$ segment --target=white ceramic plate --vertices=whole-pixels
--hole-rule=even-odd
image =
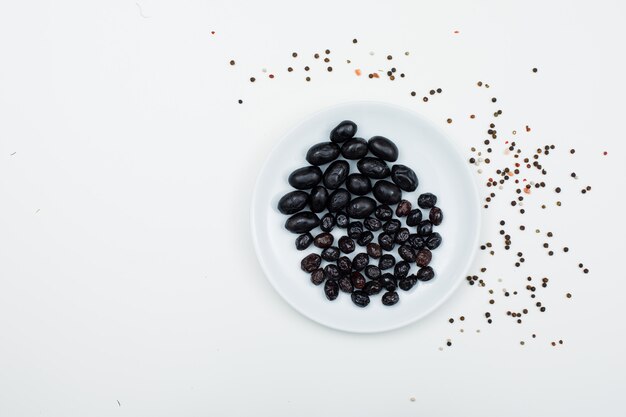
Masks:
[[[354,102],[340,105],[316,113],[288,133],[271,152],[259,175],[254,192],[251,211],[252,236],[260,263],[268,279],[281,296],[295,309],[312,320],[335,329],[353,332],[378,332],[399,328],[422,318],[444,302],[464,279],[478,245],[480,218],[478,194],[467,163],[447,136],[431,123],[413,111],[392,105],[375,102]],[[295,250],[294,242],[297,236],[283,228],[287,217],[277,210],[277,202],[286,193],[293,190],[287,182],[288,175],[297,168],[308,165],[305,159],[306,151],[314,144],[328,140],[331,129],[346,118],[358,124],[357,136],[367,139],[375,135],[384,136],[394,141],[399,149],[398,163],[411,167],[417,174],[419,181],[418,189],[411,193],[403,192],[403,198],[409,200],[415,208],[418,195],[425,192],[431,192],[439,196],[437,205],[443,209],[444,219],[442,225],[435,228],[443,237],[443,244],[434,251],[431,264],[437,276],[429,282],[419,282],[412,290],[405,292],[398,289],[400,300],[395,306],[387,307],[381,304],[381,294],[372,296],[370,304],[365,308],[354,306],[349,294],[343,293],[333,302],[326,300],[322,285],[316,286],[310,282],[310,275],[300,270],[300,261],[306,255],[318,249],[313,246],[304,251]],[[336,241],[346,230],[336,228],[332,231]],[[358,246],[349,258],[365,249]],[[351,172],[357,172],[355,163],[351,163]],[[411,274],[418,269],[413,263]],[[312,234],[321,233],[319,227]],[[396,249],[392,253],[399,259]]]

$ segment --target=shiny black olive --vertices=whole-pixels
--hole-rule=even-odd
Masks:
[[[368,148],[367,143],[364,139],[360,138],[353,138],[346,141],[341,147],[341,153],[344,158],[351,160],[355,160],[360,159],[366,156],[368,152]]]
[[[343,236],[339,239],[338,243],[338,246],[341,252],[348,254],[353,252],[355,249],[355,244],[354,240],[347,236]]]
[[[363,224],[360,222],[353,222],[349,224],[347,231],[349,237],[353,239],[358,239],[362,233],[363,231]]]
[[[439,225],[442,223],[443,219],[443,214],[442,210],[438,207],[437,208],[436,206],[431,208],[429,214],[429,218],[431,222],[434,225]]]
[[[398,250],[399,255],[404,261],[409,262],[415,262],[416,258],[416,254],[415,252],[409,244],[401,246]]]
[[[331,247],[334,240],[334,239],[333,235],[327,232],[325,232],[318,234],[314,239],[314,245],[319,248],[325,249]]]
[[[425,238],[420,236],[416,234],[411,234],[409,238],[408,242],[414,250],[418,250],[424,248],[425,246]]]
[[[279,201],[277,206],[279,211],[283,214],[294,214],[302,210],[306,206],[308,199],[308,194],[303,191],[293,191],[284,195]]]
[[[317,269],[311,273],[311,282],[315,285],[319,285],[325,281],[326,277],[323,270],[324,269],[319,268]]]
[[[397,286],[397,281],[393,274],[388,273],[384,273],[378,280],[383,288],[388,291],[395,291],[395,290]]]
[[[309,195],[308,200],[309,206],[312,212],[319,213],[325,210],[327,205],[329,196],[328,192],[325,187],[321,186],[314,186]]]
[[[331,246],[323,250],[321,254],[321,258],[329,262],[333,262],[337,261],[340,256],[340,253],[339,248]]]
[[[343,142],[351,138],[356,134],[357,130],[357,125],[353,122],[349,120],[345,120],[340,123],[333,129],[330,134],[330,140],[334,142],[339,143]]]
[[[364,195],[369,193],[372,188],[370,179],[366,176],[362,174],[358,173],[354,173],[349,175],[346,180],[346,187],[352,194],[359,195]]]
[[[432,224],[429,220],[423,220],[418,224],[417,229],[417,234],[420,236],[424,237],[430,235],[432,232],[433,225]]]
[[[328,200],[327,207],[330,212],[336,212],[342,209],[349,203],[351,195],[347,190],[341,188],[336,190],[331,193]]]
[[[322,178],[322,172],[320,168],[315,166],[307,166],[295,170],[289,175],[288,180],[289,184],[293,187],[300,190],[312,188],[320,182]]]
[[[399,296],[397,292],[393,291],[389,291],[384,294],[383,295],[381,299],[382,303],[386,306],[391,306],[396,304],[399,300]]]
[[[432,253],[429,249],[425,248],[424,248],[416,252],[415,261],[418,267],[424,267],[426,266],[431,262],[432,258]]]
[[[393,234],[397,233],[400,230],[401,226],[401,222],[396,219],[392,219],[383,224],[383,230],[384,232],[389,234]]]
[[[398,217],[402,217],[406,216],[411,212],[412,206],[410,202],[406,200],[401,200],[398,204],[396,210],[396,214]]]
[[[367,254],[365,253],[359,253],[353,258],[352,265],[352,269],[356,271],[360,271],[364,269],[369,263],[369,258]]]
[[[398,285],[399,288],[405,291],[409,291],[410,289],[414,287],[417,282],[417,278],[415,274],[414,274],[404,278],[400,279]]]
[[[331,232],[334,227],[336,223],[335,217],[330,213],[326,213],[322,218],[321,220],[320,227],[324,232]]]
[[[390,269],[391,268],[395,265],[396,261],[395,257],[393,255],[389,254],[383,254],[379,260],[378,267],[382,270]]]
[[[351,271],[351,261],[348,257],[344,256],[341,256],[337,261],[337,266],[341,274],[346,275],[350,273]]]
[[[376,259],[380,258],[381,255],[382,257],[382,250],[380,245],[376,243],[369,243],[366,247],[367,254],[372,258]]]
[[[370,279],[379,279],[382,274],[381,269],[374,265],[368,265],[365,269],[365,276],[366,276]]]
[[[377,280],[373,280],[368,282],[367,282],[364,288],[364,291],[369,295],[375,295],[381,292],[382,291],[382,287],[381,283]]]
[[[303,258],[301,262],[301,269],[305,271],[306,272],[312,272],[319,268],[321,264],[322,259],[319,255],[312,253]]]
[[[385,233],[380,233],[378,237],[378,242],[381,248],[387,251],[391,251],[394,247],[395,246],[394,239],[394,235],[392,235]]]
[[[406,261],[403,260],[396,263],[394,267],[394,276],[398,279],[404,278],[408,276],[408,272],[410,271],[410,264]]]
[[[352,293],[354,289],[353,285],[351,282],[350,278],[348,276],[344,276],[339,279],[338,283],[339,289],[343,292],[348,293]]]
[[[426,240],[426,247],[431,250],[434,250],[440,246],[442,242],[442,238],[440,234],[436,232],[433,232]]]
[[[431,208],[435,206],[437,202],[437,198],[434,194],[430,193],[422,193],[418,198],[418,206],[423,209],[426,209]]]
[[[429,281],[429,280],[433,279],[435,274],[433,269],[429,266],[427,266],[418,270],[418,271],[416,275],[417,279],[421,281]]]
[[[372,191],[374,196],[380,203],[387,204],[396,204],[401,200],[402,196],[402,192],[398,186],[390,182],[385,180],[381,180],[376,182],[373,187]]]
[[[351,294],[351,298],[354,304],[358,306],[363,308],[367,306],[370,302],[370,299],[368,295],[365,291],[361,290],[356,290]]]
[[[380,230],[382,227],[382,223],[381,221],[377,219],[372,217],[368,217],[368,218],[364,220],[364,227],[369,230],[374,232]]]
[[[313,237],[310,233],[306,233],[298,236],[295,241],[296,249],[299,250],[303,250],[308,248],[313,242]]]
[[[410,234],[409,230],[406,228],[400,228],[396,234],[395,237],[395,242],[399,244],[403,244],[407,242],[409,240]]]
[[[375,213],[376,218],[382,221],[386,221],[391,219],[393,216],[393,212],[392,210],[389,206],[385,205],[381,205],[376,208]]]
[[[376,207],[376,202],[372,198],[368,197],[360,196],[362,197],[357,197],[350,201],[350,202],[347,206],[346,210],[348,214],[351,218],[359,219],[363,219],[367,217],[373,213]]]
[[[335,280],[339,279],[340,275],[341,275],[339,269],[336,265],[332,264],[329,264],[324,267],[324,272],[327,279],[331,280]]]
[[[342,228],[346,228],[349,224],[350,220],[346,213],[343,212],[339,212],[335,217],[337,227]]]
[[[290,232],[299,234],[308,232],[320,225],[320,220],[318,216],[311,212],[306,211],[295,214],[288,218],[285,224],[285,228]]]
[[[369,157],[365,157],[357,162],[357,169],[363,174],[370,178],[375,179],[381,179],[385,178],[389,176],[391,171],[387,165],[383,160],[376,158]]]
[[[418,179],[414,171],[410,168],[403,165],[397,164],[392,167],[391,175],[392,181],[402,189],[402,190],[410,192],[415,191],[418,185]]]
[[[353,272],[350,276],[351,281],[355,289],[362,289],[364,288],[366,284],[366,280],[364,276],[359,272]]]
[[[399,152],[397,146],[390,140],[384,137],[380,136],[373,136],[368,142],[368,147],[371,153],[380,158],[387,161],[391,162],[395,162],[398,158]]]
[[[373,233],[370,231],[364,231],[360,236],[357,241],[357,244],[361,246],[365,246],[371,242],[373,241],[374,237]]]
[[[324,292],[328,300],[332,301],[336,299],[338,297],[339,291],[339,287],[337,281],[331,280],[327,280],[324,287]]]
[[[323,142],[314,145],[309,149],[306,155],[306,161],[313,165],[322,165],[330,162],[334,160],[339,156],[340,152],[340,148],[336,143],[330,142]]]
[[[419,208],[411,210],[407,217],[406,222],[407,226],[413,227],[418,225],[419,223],[422,219],[422,214],[421,210]]]
[[[323,175],[323,182],[327,189],[336,189],[345,181],[348,176],[350,169],[349,163],[343,160],[338,160],[332,162],[326,169]]]

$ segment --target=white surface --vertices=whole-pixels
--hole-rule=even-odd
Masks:
[[[385,331],[405,326],[427,315],[447,299],[465,277],[477,249],[480,226],[479,202],[473,177],[460,153],[441,130],[414,112],[384,103],[368,102],[354,102],[334,106],[316,113],[289,131],[272,152],[263,166],[254,192],[251,213],[253,239],[260,263],[269,280],[285,300],[304,315],[322,324],[339,330],[368,333]],[[369,138],[380,134],[393,140],[400,150],[397,163],[412,167],[418,176],[419,186],[414,192],[403,192],[402,198],[411,201],[415,207],[419,193],[431,192],[438,196],[437,205],[444,211],[444,222],[433,229],[443,235],[443,244],[433,252],[432,266],[436,275],[430,282],[420,282],[408,292],[398,290],[401,300],[393,307],[382,306],[380,295],[371,297],[371,303],[365,308],[357,307],[344,292],[332,303],[325,298],[322,284],[318,288],[310,282],[310,275],[299,269],[301,259],[315,250],[297,251],[294,246],[295,235],[283,228],[287,217],[276,209],[277,202],[286,193],[294,190],[287,182],[288,175],[298,168],[308,165],[305,158],[308,148],[328,137],[330,130],[342,120],[353,120],[358,126],[357,137]],[[333,233],[336,242],[346,232],[336,227]],[[357,172],[356,161],[350,161],[350,173]],[[350,258],[366,249],[357,245]],[[418,268],[413,264],[409,274],[415,274]],[[396,244],[396,250],[392,252],[399,261]],[[376,264],[376,260],[371,259],[370,264]]]
[[[398,416],[622,416],[626,374],[624,305],[624,127],[623,2],[464,2],[319,2],[297,5],[293,2],[141,1],[144,19],[134,1],[1,2],[0,19],[0,416],[318,416],[325,415]],[[487,267],[490,287],[519,287],[526,274],[552,278],[542,300],[550,307],[543,316],[533,310],[519,326],[502,318],[506,305],[495,304],[498,319],[489,327],[483,318],[489,296],[484,289],[462,285],[440,309],[412,326],[379,335],[347,334],[327,329],[294,312],[266,281],[253,252],[248,218],[252,190],[263,161],[284,131],[317,109],[347,100],[379,100],[410,106],[441,125],[466,151],[483,140],[494,94],[505,111],[497,126],[502,133],[532,125],[532,133],[519,136],[526,149],[552,142],[560,149],[546,160],[551,186],[562,185],[564,206],[557,209],[551,189],[539,190],[523,218],[510,210],[511,188],[502,191],[484,214],[481,242],[499,239],[497,221],[554,231],[554,244],[570,246],[570,253],[546,257],[535,234],[513,234],[528,260],[519,270],[513,269],[514,253],[491,257],[481,250],[471,270]],[[313,81],[305,84],[303,70],[286,77],[284,68],[295,63],[290,51],[310,54],[331,48],[333,57],[353,59],[366,71],[378,70],[389,52],[408,75],[402,82],[357,78],[348,65],[327,73],[316,64]],[[445,92],[426,104],[408,94],[439,87]],[[278,73],[276,80],[246,81],[253,74],[261,80],[263,66]],[[446,319],[465,314],[464,333]],[[592,272],[584,276],[575,265],[580,259]],[[594,191],[583,197],[577,187],[590,184]],[[568,177],[571,165],[581,178],[574,184]],[[479,179],[482,183],[498,164],[493,163]],[[491,84],[490,90],[476,88],[478,79]],[[560,339],[566,343],[553,349],[548,342]],[[450,337],[454,346],[438,351]],[[237,153],[238,165],[224,155]],[[545,198],[550,208],[537,208]],[[299,67],[313,62],[300,58]],[[466,114],[478,114],[473,124]]]

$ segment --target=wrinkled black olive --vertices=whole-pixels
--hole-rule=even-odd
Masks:
[[[340,148],[336,143],[330,142],[323,142],[314,145],[309,149],[306,155],[306,161],[313,165],[322,165],[330,162],[334,160],[339,156],[340,152]]]
[[[426,209],[431,208],[435,206],[437,202],[437,198],[434,194],[430,193],[422,193],[418,198],[418,206],[423,209]]]
[[[364,227],[369,230],[374,232],[380,230],[382,227],[382,223],[381,221],[377,219],[372,217],[368,217],[368,218],[364,220]]]
[[[420,236],[416,234],[411,234],[408,241],[412,248],[416,250],[422,249],[425,245],[425,238]]]
[[[406,222],[407,226],[413,227],[418,225],[419,223],[422,219],[422,213],[420,209],[418,208],[419,209],[415,209],[411,210],[407,217]]]
[[[388,291],[395,291],[395,290],[397,286],[397,281],[395,277],[391,274],[389,273],[384,273],[378,280],[383,288]]]
[[[293,191],[284,195],[279,201],[277,206],[279,211],[283,214],[294,214],[302,210],[306,206],[308,199],[308,194],[303,191]]]
[[[323,259],[329,262],[333,262],[337,261],[340,255],[340,253],[339,248],[331,246],[323,250],[321,254],[322,259]]]
[[[285,228],[289,231],[293,233],[299,233],[299,234],[308,232],[320,225],[320,220],[318,216],[311,212],[306,211],[295,214],[288,218],[285,224]]]
[[[414,250],[413,250],[409,244],[401,246],[398,250],[398,253],[401,258],[405,261],[410,262],[414,262],[416,258],[416,254]]]
[[[311,191],[308,198],[309,207],[314,213],[319,213],[325,210],[328,202],[329,195],[327,190],[322,186],[315,186]]]
[[[396,214],[398,217],[402,217],[406,216],[411,212],[412,206],[410,202],[406,200],[401,200],[398,204],[396,210]]]
[[[401,226],[401,222],[396,219],[392,219],[384,223],[383,227],[382,227],[384,232],[388,234],[393,234],[397,233],[400,230]]]
[[[338,160],[332,162],[326,169],[323,175],[323,182],[327,189],[336,189],[345,181],[348,176],[350,169],[349,163],[343,160]]]
[[[381,270],[385,270],[391,268],[395,265],[396,261],[395,257],[393,255],[389,254],[383,254],[379,260],[378,266]]]
[[[376,243],[369,243],[366,247],[367,255],[375,259],[381,258],[379,257],[382,256],[382,250],[380,245]]]
[[[360,138],[353,138],[348,140],[342,145],[341,149],[341,153],[344,158],[351,160],[355,160],[360,159],[366,156],[368,152],[368,148],[367,143],[364,139]]]
[[[323,269],[319,268],[320,269],[317,269],[311,273],[311,282],[315,285],[319,285],[324,282],[326,278]]]
[[[362,223],[357,221],[358,222],[351,222],[348,227],[347,232],[349,237],[353,239],[358,239],[362,233],[363,231],[363,225]]]
[[[398,262],[397,262],[394,268],[394,276],[399,279],[407,277],[410,270],[410,264],[406,261],[400,261]]]
[[[409,291],[417,282],[417,278],[415,274],[414,274],[399,280],[398,287],[403,290],[405,291]]]
[[[368,264],[369,262],[369,258],[367,254],[365,253],[360,253],[354,256],[352,263],[352,269],[356,271],[360,271],[364,269]]]
[[[338,242],[338,246],[341,251],[342,252],[347,254],[352,253],[355,249],[355,242],[350,237],[346,236],[342,236],[339,240]]]
[[[312,188],[320,182],[322,178],[322,172],[320,168],[315,166],[307,166],[295,170],[289,175],[288,180],[289,184],[293,187],[300,190]]]
[[[337,266],[341,274],[348,275],[351,271],[351,260],[347,257],[345,256],[341,256],[337,261]]]
[[[365,291],[360,290],[356,290],[358,291],[354,291],[351,295],[351,298],[354,304],[360,307],[365,307],[370,303],[370,299],[368,295]]]
[[[399,244],[403,244],[407,242],[410,236],[410,231],[406,228],[400,228],[396,234],[395,237],[395,242]]]
[[[440,246],[442,242],[442,238],[440,234],[436,232],[434,232],[427,238],[426,243],[426,247],[431,250],[434,250]]]
[[[435,206],[430,209],[429,215],[429,219],[433,225],[439,225],[442,223],[443,219],[443,214],[442,210],[438,207]]]
[[[376,202],[372,198],[368,197],[360,196],[362,197],[357,197],[350,201],[350,202],[347,206],[346,210],[348,214],[351,218],[359,219],[363,219],[367,217],[373,213],[376,207]]]
[[[303,250],[308,248],[313,242],[313,237],[310,233],[306,233],[298,236],[295,241],[296,249],[299,250]]]
[[[374,265],[368,265],[365,269],[365,276],[366,276],[370,279],[378,279],[382,274],[381,269]]]
[[[393,212],[392,210],[389,206],[385,205],[381,205],[376,208],[375,213],[376,218],[382,221],[386,221],[391,219],[393,216]]]
[[[389,291],[384,294],[383,295],[381,299],[383,304],[386,306],[391,306],[396,304],[399,300],[399,296],[397,292],[393,291]]]
[[[424,237],[430,235],[432,232],[433,225],[432,224],[429,220],[423,220],[418,224],[417,229],[417,234]]]
[[[333,235],[327,232],[325,232],[318,234],[314,239],[314,245],[319,248],[325,249],[331,247],[334,240],[334,239]]]
[[[418,270],[417,274],[416,275],[417,279],[421,281],[428,281],[432,279],[433,279],[435,274],[433,269],[429,265]]]
[[[369,244],[369,243],[373,241],[374,237],[373,233],[370,231],[364,231],[360,236],[357,241],[357,244],[361,246],[365,246]]]
[[[323,231],[328,232],[332,231],[335,225],[335,217],[330,213],[326,213],[322,218],[321,220],[320,227]]]
[[[349,218],[346,213],[340,212],[338,212],[335,218],[337,227],[342,228],[347,228],[347,225],[348,227],[350,221]]]
[[[338,297],[339,291],[339,287],[337,281],[331,280],[327,280],[324,287],[324,292],[328,300],[332,301],[336,299]]]
[[[415,191],[418,185],[418,179],[414,171],[410,168],[404,165],[397,164],[393,165],[391,175],[392,181],[402,189],[402,190],[410,192]]]
[[[384,137],[380,136],[373,136],[368,142],[368,147],[371,153],[380,158],[387,161],[391,162],[395,162],[398,158],[399,153],[396,145],[390,140]]]
[[[385,233],[380,233],[378,237],[378,242],[381,248],[387,251],[391,251],[394,247],[395,246],[394,239],[394,235],[392,235]]]
[[[359,272],[353,272],[350,276],[351,282],[355,289],[362,289],[364,288],[366,284],[366,280],[364,276]]]
[[[305,271],[306,272],[312,272],[320,267],[322,259],[319,255],[313,253],[308,255],[304,258],[302,259],[301,264],[301,269]]]
[[[352,293],[354,289],[353,285],[351,282],[350,278],[348,276],[344,276],[339,279],[338,283],[339,289],[343,292],[348,293]]]
[[[416,253],[415,260],[416,264],[420,267],[424,267],[428,265],[432,259],[432,253],[429,249],[425,248],[420,250]]]
[[[327,207],[330,212],[336,212],[342,209],[349,203],[351,195],[347,190],[341,188],[336,190],[331,193],[328,200]]]
[[[358,161],[357,165],[357,169],[363,174],[370,178],[375,179],[381,179],[385,178],[389,176],[391,171],[387,165],[383,160],[376,158],[369,157],[365,157]]]
[[[330,140],[334,142],[339,143],[343,142],[351,138],[356,134],[357,130],[357,125],[353,122],[349,120],[344,120],[337,125],[330,133]]]
[[[324,267],[324,272],[327,279],[331,280],[335,280],[339,279],[340,275],[341,275],[339,269],[336,265],[332,264],[329,264]]]
[[[390,182],[385,180],[381,180],[376,182],[373,187],[372,191],[375,198],[380,202],[384,204],[395,204],[400,201],[402,196],[402,192],[398,186]]]
[[[364,291],[369,295],[375,295],[381,292],[382,290],[382,286],[378,280],[374,280],[367,282],[364,288]]]
[[[369,193],[372,188],[370,179],[366,176],[362,174],[358,173],[354,173],[349,175],[346,180],[346,187],[352,194],[359,195],[364,195]]]

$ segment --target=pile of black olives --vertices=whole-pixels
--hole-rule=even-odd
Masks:
[[[413,192],[418,188],[418,179],[412,168],[399,164],[388,165],[398,160],[399,152],[397,147],[390,139],[376,135],[368,140],[356,137],[357,124],[347,120],[340,123],[330,132],[330,141],[313,145],[306,154],[306,160],[310,165],[294,170],[287,180],[295,190],[284,195],[278,202],[278,210],[289,217],[285,224],[286,229],[298,235],[294,243],[298,250],[305,250],[313,245],[320,253],[311,253],[301,260],[301,269],[309,274],[313,285],[324,285],[324,292],[328,300],[335,300],[341,292],[350,293],[353,303],[360,307],[366,307],[370,302],[370,296],[384,292],[381,299],[384,305],[391,306],[399,302],[398,288],[407,292],[420,281],[425,282],[434,278],[435,273],[430,264],[433,251],[441,245],[442,237],[432,229],[443,222],[443,211],[436,206],[437,196],[427,192],[418,196],[416,208],[409,201],[402,198],[402,191]],[[357,172],[350,173],[350,160],[356,160]],[[336,240],[332,230],[340,231],[341,236]],[[417,272],[410,274],[413,263],[417,268]],[[314,236],[311,232],[318,228],[322,230]]]

